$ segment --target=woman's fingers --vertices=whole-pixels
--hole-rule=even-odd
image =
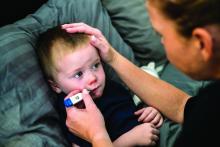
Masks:
[[[96,36],[97,38],[102,37],[102,35],[101,31],[86,24],[82,23],[73,23],[71,24],[66,24],[62,25],[62,28],[66,30],[67,32],[72,33],[84,33]]]

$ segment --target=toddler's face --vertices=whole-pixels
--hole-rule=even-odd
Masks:
[[[88,44],[75,50],[75,51],[64,54],[60,60],[59,58],[56,62],[56,66],[58,70],[57,74],[55,78],[56,83],[60,90],[67,94],[71,92],[72,91],[77,90],[82,91],[82,89],[88,89],[90,92],[90,94],[93,98],[97,98],[101,96],[103,92],[105,85],[105,75],[101,61],[97,51],[92,45]]]

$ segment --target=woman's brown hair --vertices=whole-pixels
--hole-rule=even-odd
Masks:
[[[213,24],[218,25],[220,24],[220,1],[218,0],[147,0],[150,4],[151,5],[160,11],[162,15],[176,23],[177,30],[178,32],[185,37],[190,37],[192,34],[193,29],[197,27],[205,27],[205,26]]]

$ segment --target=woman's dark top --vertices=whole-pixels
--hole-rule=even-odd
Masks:
[[[175,147],[220,147],[220,139],[219,135],[220,131],[220,81],[215,81],[200,91],[198,95],[189,99],[185,107],[184,118],[183,128],[181,133],[179,137],[176,142]]]

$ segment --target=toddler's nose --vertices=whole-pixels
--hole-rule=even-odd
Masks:
[[[95,75],[93,74],[91,74],[88,81],[88,84],[91,85],[97,82],[97,79]]]

